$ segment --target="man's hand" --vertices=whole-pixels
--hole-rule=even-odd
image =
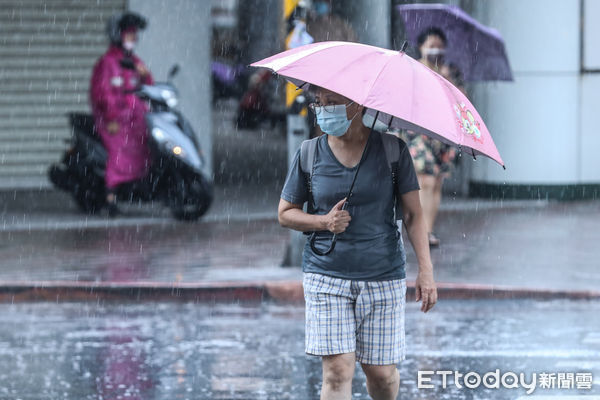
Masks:
[[[417,302],[422,299],[421,311],[425,312],[425,313],[433,307],[437,301],[438,296],[437,293],[437,288],[433,278],[433,274],[430,272],[423,272],[419,271],[416,281],[415,286],[416,300]]]
[[[107,129],[109,133],[114,135],[114,134],[118,133],[119,129],[119,125],[118,122],[114,121],[108,122]]]
[[[342,210],[343,205],[346,200],[346,197],[337,203],[330,211],[325,217],[327,229],[333,233],[338,234],[344,232],[348,226],[351,219],[350,215],[347,210]]]

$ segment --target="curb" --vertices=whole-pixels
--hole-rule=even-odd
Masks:
[[[153,282],[105,282],[41,281],[33,282],[15,281],[13,282],[0,282],[0,303],[79,301],[184,301],[207,302],[255,302],[271,300],[279,302],[300,303],[304,302],[302,281],[266,281],[177,283],[169,284]],[[591,300],[600,299],[600,291],[560,290],[503,286],[479,284],[437,283],[439,299],[564,299]],[[414,282],[408,282],[407,287],[407,297],[415,298]]]
[[[144,226],[155,227],[161,227],[190,224],[190,221],[179,221],[171,217],[158,216],[154,217],[124,217],[112,219],[105,217],[95,217],[83,217],[79,219],[66,218],[62,220],[40,221],[29,221],[0,225],[0,233],[43,231],[63,231],[74,230],[81,231],[99,229],[117,228],[138,227]],[[251,212],[253,213],[217,214],[209,214],[192,223],[231,223],[268,220],[277,221],[277,212]]]

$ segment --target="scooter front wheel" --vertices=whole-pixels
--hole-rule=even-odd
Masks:
[[[192,221],[196,221],[208,211],[213,199],[213,189],[212,185],[204,176],[198,175],[191,179],[178,179],[173,188],[172,197],[170,206],[172,214],[177,220]]]

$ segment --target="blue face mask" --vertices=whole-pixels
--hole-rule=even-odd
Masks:
[[[319,106],[315,107],[315,111],[317,120],[317,123],[323,132],[332,136],[343,136],[348,129],[354,117],[348,121],[346,114],[346,109],[347,105],[343,104],[339,105],[334,105],[333,110],[329,110],[332,106],[327,106],[328,110],[325,110],[323,106]],[[348,104],[349,106],[352,102]]]
[[[319,16],[328,15],[330,11],[329,8],[329,4],[325,1],[316,1],[314,5],[314,9],[317,15]]]

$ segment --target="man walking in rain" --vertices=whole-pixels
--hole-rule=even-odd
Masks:
[[[305,246],[303,254],[303,284],[306,307],[306,327],[305,350],[307,354],[321,356],[323,371],[322,400],[350,399],[355,363],[359,362],[367,377],[367,389],[372,399],[385,400],[395,399],[399,390],[399,373],[395,365],[405,359],[404,313],[406,298],[406,282],[403,247],[399,246],[393,210],[395,197],[401,203],[408,234],[419,260],[419,271],[415,286],[417,300],[422,300],[421,311],[428,312],[437,301],[437,291],[433,276],[433,268],[427,244],[425,225],[419,199],[419,186],[408,149],[403,142],[390,135],[391,145],[398,147],[400,175],[393,185],[385,159],[385,135],[365,126],[362,119],[366,109],[338,93],[315,87],[315,102],[310,105],[325,135],[315,138],[314,167],[302,163],[301,148],[297,151],[286,178],[279,203],[279,220],[282,226],[301,231],[320,232],[324,234],[310,246]],[[350,206],[346,209],[348,197],[343,197],[344,189],[350,185],[360,164],[364,164]],[[335,248],[323,253],[330,234],[343,234]],[[303,211],[305,201],[315,207],[314,214]],[[314,171],[308,179],[303,168]],[[373,149],[364,151],[369,142]]]

